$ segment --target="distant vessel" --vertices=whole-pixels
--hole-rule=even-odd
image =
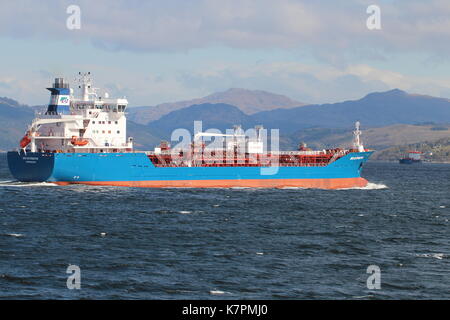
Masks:
[[[126,136],[126,110],[128,103],[126,98],[112,99],[106,94],[100,97],[92,86],[89,73],[80,74],[78,96],[62,78],[57,78],[50,89],[51,97],[46,113],[37,114],[20,142],[18,151],[8,151],[8,163],[11,173],[17,180],[26,182],[47,181],[62,185],[78,184],[139,187],[267,187],[271,188],[294,187],[335,189],[340,188],[363,187],[369,182],[361,176],[362,166],[374,152],[364,148],[360,138],[359,122],[356,123],[353,146],[348,149],[335,148],[314,151],[303,145],[296,151],[266,151],[261,134],[264,129],[260,126],[255,128],[256,136],[250,137],[242,134],[238,125],[231,134],[196,132],[193,142],[182,148],[172,148],[166,141],[152,151],[138,151],[133,149],[133,139]],[[212,150],[203,140],[204,137],[226,138],[225,144]]]
[[[402,164],[409,164],[420,163],[422,162],[421,158],[422,152],[418,151],[408,151],[408,153],[404,158],[400,159],[399,158],[399,163]]]

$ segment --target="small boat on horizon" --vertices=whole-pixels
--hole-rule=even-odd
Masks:
[[[399,163],[402,164],[407,164],[422,163],[422,161],[421,157],[423,153],[419,151],[408,151],[408,154],[403,158],[399,159]]]

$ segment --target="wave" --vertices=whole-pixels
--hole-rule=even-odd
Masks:
[[[417,257],[434,258],[440,260],[449,256],[443,253],[434,253],[432,254],[416,254]]]
[[[212,295],[231,295],[231,293],[229,292],[218,290],[211,290],[208,292]]]
[[[292,186],[288,186],[286,187],[277,188],[263,187],[237,187],[225,188],[223,189],[244,190],[267,190],[271,189],[286,190],[309,190],[307,189],[316,190],[321,190],[316,188],[298,187]],[[374,183],[368,182],[368,184],[364,187],[357,187],[345,188],[335,189],[338,190],[375,190],[386,189],[390,188],[386,185],[381,183]]]
[[[299,187],[283,187],[278,189],[287,190],[305,190],[309,188]]]
[[[8,233],[10,234],[5,234],[6,236],[17,237],[23,237],[23,234],[15,233]]]
[[[6,180],[8,181],[0,181],[0,187],[41,187],[58,186],[57,184],[46,182],[22,182],[10,180]]]
[[[373,183],[369,182],[365,187],[361,187],[343,188],[338,190],[373,190],[388,189],[389,187],[384,184],[380,183],[381,184]]]

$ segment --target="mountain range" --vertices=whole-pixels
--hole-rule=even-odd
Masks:
[[[213,104],[221,103],[235,106],[246,114],[253,114],[261,111],[265,111],[280,108],[289,108],[302,106],[306,104],[291,99],[285,96],[260,90],[250,90],[239,88],[232,88],[225,91],[211,94],[202,98],[169,103],[164,103],[154,106],[136,107],[129,109],[129,119],[137,123],[146,124],[152,121],[157,120],[169,113],[192,105]]]
[[[450,122],[450,101],[447,99],[412,94],[396,89],[390,91],[371,93],[358,100],[328,104],[304,106],[300,108],[294,108],[286,110],[280,109],[258,113],[253,116],[254,120],[270,127],[282,128],[286,132],[291,132],[301,128],[315,127],[338,128],[352,127],[355,121],[360,121],[365,127],[378,127],[397,124],[415,124],[425,122],[433,122],[437,123]]]
[[[361,121],[363,128],[363,138],[366,146],[380,150],[391,149],[396,146],[415,144],[425,142],[430,143],[450,137],[450,99],[413,94],[396,89],[384,92],[371,93],[360,99],[329,104],[305,105],[283,96],[262,91],[239,89],[232,89],[203,98],[159,105],[159,107],[142,107],[128,108],[128,135],[134,137],[136,149],[151,149],[163,139],[169,141],[171,132],[178,128],[185,128],[192,132],[194,120],[202,120],[203,129],[216,128],[222,131],[232,128],[236,124],[240,124],[245,129],[259,124],[269,129],[280,129],[281,138],[280,143],[282,149],[291,149],[296,147],[300,141],[305,141],[312,147],[320,148],[336,146],[347,146],[351,143],[354,121]],[[0,149],[6,150],[17,146],[17,142],[23,134],[37,107],[28,107],[8,98],[0,98]],[[173,111],[161,110],[166,107]]]

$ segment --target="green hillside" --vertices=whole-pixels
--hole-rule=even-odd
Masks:
[[[396,146],[382,150],[374,154],[373,159],[376,160],[384,160],[395,161],[402,157],[406,154],[408,150],[416,150],[420,151],[424,153],[423,158],[425,160],[429,160],[435,162],[450,162],[450,137],[433,141],[429,141],[399,146]]]
[[[373,149],[380,150],[394,146],[418,143],[428,141],[434,141],[445,138],[450,137],[450,124],[435,125],[433,124],[425,125],[397,125],[374,128],[363,128],[363,133],[362,138],[365,146]],[[353,135],[351,127],[344,129],[312,128],[300,130],[293,134],[289,135],[289,139],[287,147],[292,147],[300,141],[306,141],[311,147],[324,148],[335,146],[343,147],[348,146],[352,143]]]
[[[363,129],[363,133],[362,137],[364,145],[368,148],[376,150],[371,159],[376,160],[397,160],[403,156],[408,150],[418,150],[428,154],[432,152],[431,156],[427,155],[426,158],[432,161],[441,162],[450,162],[450,124],[441,125],[427,124],[422,125],[396,125],[377,128],[373,128]],[[327,148],[336,146],[343,147],[351,146],[353,137],[352,132],[352,128],[343,129],[311,128],[302,130],[288,136],[282,136],[280,143],[282,149],[287,150],[297,147],[299,142],[304,141],[311,147],[315,149]]]

